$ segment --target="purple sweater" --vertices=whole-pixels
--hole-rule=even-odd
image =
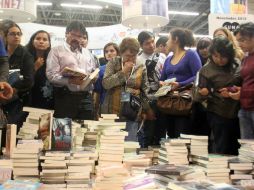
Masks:
[[[161,76],[161,81],[164,81],[171,78],[176,78],[176,82],[177,82],[181,85],[179,86],[184,86],[192,82],[194,82],[196,75],[197,72],[201,69],[202,65],[199,57],[195,51],[191,50],[187,50],[185,56],[180,60],[178,64],[174,65],[171,64],[171,60],[173,56],[169,56],[165,61]]]

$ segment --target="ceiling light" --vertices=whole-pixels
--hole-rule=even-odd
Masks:
[[[3,13],[5,11],[1,10],[0,9],[0,13]]]
[[[76,8],[80,8],[95,9],[101,9],[104,7],[97,5],[83,5],[75,4],[65,3],[61,3],[62,8],[63,7]]]
[[[175,14],[182,15],[193,16],[197,16],[200,14],[197,12],[192,12],[178,11],[168,11],[168,14]]]
[[[106,5],[105,8],[108,9],[109,7],[109,5]]]
[[[53,14],[56,16],[61,16],[61,13],[57,12]]]
[[[37,2],[37,5],[42,6],[52,6],[52,2]]]

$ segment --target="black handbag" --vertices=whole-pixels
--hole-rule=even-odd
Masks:
[[[141,109],[141,101],[139,97],[132,95],[130,95],[130,101],[126,102],[122,102],[121,111],[121,115],[122,119],[133,121],[136,121],[138,114]]]

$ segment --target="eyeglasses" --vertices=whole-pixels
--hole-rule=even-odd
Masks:
[[[69,34],[73,37],[80,39],[84,38],[83,37],[83,36],[78,35],[74,33],[70,32]]]
[[[7,34],[10,36],[14,36],[12,37],[18,36],[18,37],[22,36],[22,33],[20,32],[11,32]]]

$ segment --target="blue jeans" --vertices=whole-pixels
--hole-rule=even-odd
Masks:
[[[238,114],[238,115],[240,122],[241,138],[242,139],[254,139],[254,111],[248,111],[241,109]]]

